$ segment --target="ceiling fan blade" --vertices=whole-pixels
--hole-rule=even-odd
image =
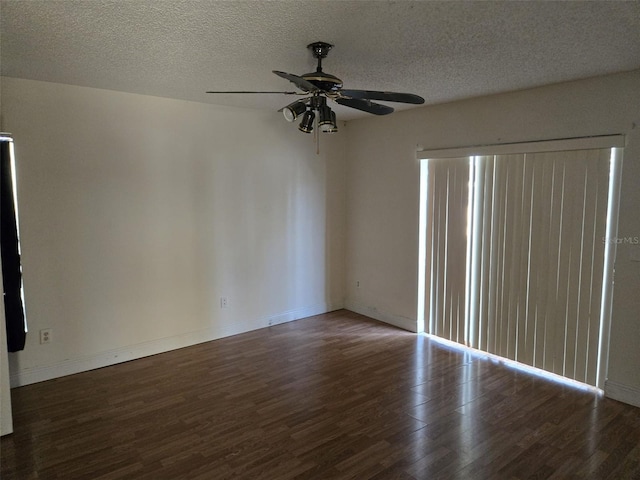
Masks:
[[[377,115],[384,115],[392,113],[394,110],[393,108],[388,106],[375,103],[365,99],[347,98],[343,98],[339,97],[334,100],[339,104]]]
[[[347,90],[343,89],[339,91],[341,95],[355,99],[367,99],[372,100],[396,102],[400,103],[421,104],[425,102],[424,98],[414,94],[391,92],[364,90]]]
[[[296,95],[300,95],[303,93],[292,91],[293,92],[271,91],[208,91],[204,93],[217,94],[275,94]]]
[[[296,75],[274,70],[273,73],[292,82],[299,88],[305,92],[314,92],[319,90],[315,85],[301,77]]]

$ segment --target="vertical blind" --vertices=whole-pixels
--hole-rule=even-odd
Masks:
[[[459,158],[455,159],[438,159],[429,161],[427,175],[428,208],[426,217],[427,237],[427,271],[431,272],[427,282],[428,293],[426,306],[429,310],[429,332],[444,338],[461,343],[465,340],[465,327],[467,296],[466,268],[467,264],[467,206],[469,202],[469,158]]]
[[[428,181],[426,199],[426,242],[425,317],[429,318],[428,331],[432,334],[596,386],[605,250],[605,241],[611,148],[524,154],[490,155],[427,161]]]

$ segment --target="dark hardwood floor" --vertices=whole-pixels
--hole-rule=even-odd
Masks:
[[[14,479],[325,479],[586,479],[640,479],[640,409],[601,397],[596,393],[571,387],[506,367],[491,360],[456,351],[419,335],[411,334],[346,311],[339,311],[100,369],[12,390],[15,434],[1,438],[2,479]]]

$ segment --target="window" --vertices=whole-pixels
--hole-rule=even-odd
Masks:
[[[5,134],[0,134],[1,192],[1,247],[3,290],[8,352],[14,352],[24,349],[27,329],[23,294],[18,219],[14,147],[12,138]]]

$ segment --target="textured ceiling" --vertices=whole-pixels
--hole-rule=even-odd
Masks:
[[[273,69],[299,74],[314,71],[315,63],[305,45],[320,40],[336,45],[324,62],[324,70],[341,78],[346,88],[385,90],[415,93],[424,97],[429,104],[640,68],[640,1],[514,2],[343,1],[335,0],[247,1],[79,0],[1,0],[1,75],[211,103],[277,110],[291,100],[281,95],[206,95],[205,90],[291,90],[292,84],[270,73]],[[345,107],[335,106],[340,119],[350,119],[368,115]]]

